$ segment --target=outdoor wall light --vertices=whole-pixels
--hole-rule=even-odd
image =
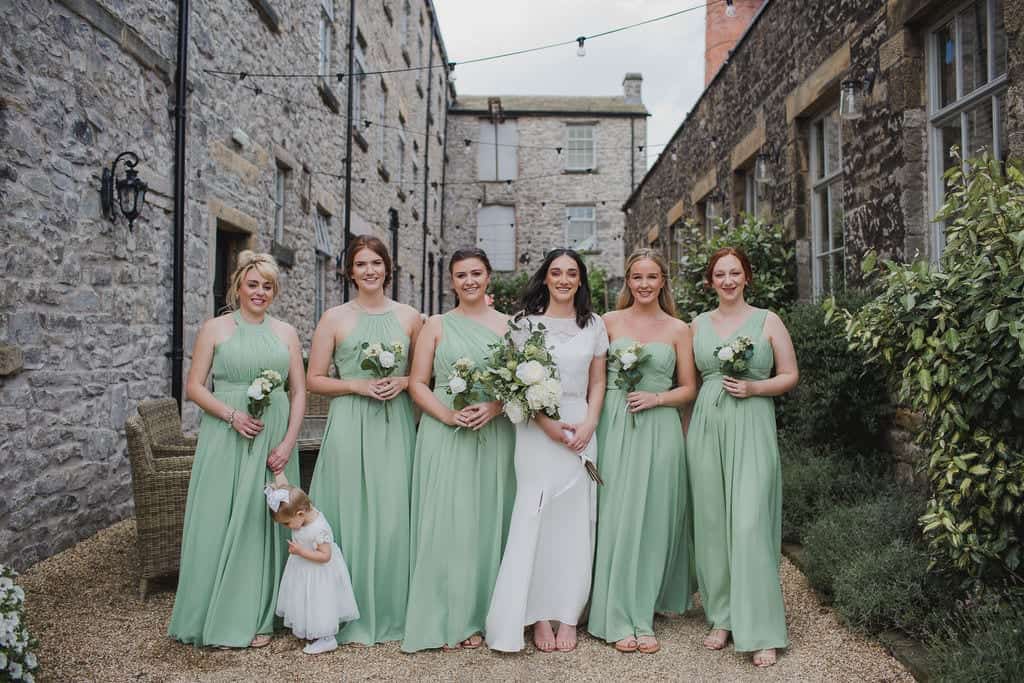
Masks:
[[[576,52],[578,57],[585,57],[586,55],[585,40],[587,39],[583,36],[579,36],[576,40],[578,44],[578,48]]]
[[[845,120],[853,120],[862,118],[864,111],[865,96],[871,92],[875,78],[875,73],[874,69],[868,69],[860,79],[850,78],[842,81],[839,110],[841,118]]]
[[[715,190],[707,196],[705,206],[706,218],[712,220],[719,219],[722,215],[722,209],[724,202],[724,194],[719,190]]]
[[[725,13],[727,17],[732,18],[736,17],[737,13],[736,8],[734,4],[734,0],[726,0],[726,6]]]
[[[148,186],[139,177],[135,169],[139,162],[137,155],[131,152],[123,152],[117,156],[111,167],[103,169],[101,180],[101,204],[104,215],[113,222],[116,217],[115,207],[128,222],[129,229],[132,230],[134,221],[139,217]],[[117,178],[117,166],[123,159],[124,176]]]
[[[755,163],[754,180],[760,184],[770,184],[774,182],[774,177],[772,167],[778,160],[778,151],[772,145],[768,145],[762,148],[761,152],[757,155]]]

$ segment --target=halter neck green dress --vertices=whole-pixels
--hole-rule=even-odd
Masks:
[[[637,413],[635,428],[626,407],[627,392],[615,386],[617,371],[610,370],[597,436],[599,447],[599,469],[606,485],[598,487],[597,545],[588,632],[611,643],[632,636],[653,635],[654,612],[682,613],[691,606],[692,583],[691,562],[692,531],[689,517],[687,473],[684,438],[678,410],[671,406],[656,407]],[[643,376],[637,390],[662,393],[673,388],[677,357],[672,345],[652,341],[645,346],[651,358],[642,366]],[[609,355],[634,341],[622,337],[612,342]]]
[[[177,640],[198,645],[247,647],[255,635],[272,633],[279,585],[286,559],[288,530],[272,521],[262,489],[274,478],[265,463],[270,450],[279,444],[287,432],[290,404],[284,388],[275,390],[261,418],[265,429],[252,441],[241,436],[224,419],[203,413],[186,504],[178,586],[168,634]],[[290,356],[286,343],[273,332],[268,315],[260,325],[246,322],[237,311],[232,315],[237,327],[229,339],[215,346],[212,367],[214,396],[234,409],[247,411],[247,386],[266,368],[278,371],[287,384]],[[296,449],[284,470],[289,481],[298,481],[299,469]]]
[[[365,645],[403,639],[409,574],[409,537],[410,493],[415,432],[415,419],[409,394],[404,392],[388,402],[387,415],[382,402],[352,393],[332,399],[323,438],[310,486],[310,497],[337,535],[337,542],[348,564],[360,618],[343,626],[337,635],[338,643],[357,642]],[[372,373],[359,367],[363,358],[362,343],[403,343],[406,352],[393,376],[407,375],[410,339],[393,311],[376,314],[361,312],[356,328],[335,348],[334,361],[339,377],[347,379],[376,379]]]
[[[759,380],[770,378],[774,364],[773,349],[763,330],[768,311],[756,308],[736,331],[724,339],[717,335],[706,312],[693,320],[695,362],[703,380],[688,431],[687,451],[694,515],[695,560],[701,597],[707,621],[712,627],[730,630],[737,652],[786,647],[788,642],[779,573],[781,545],[781,475],[773,398],[756,396],[736,400],[726,392],[719,401],[723,376],[714,350],[745,334],[755,342],[745,379]]]
[[[424,413],[421,419],[415,453],[412,492],[411,575],[403,651],[409,652],[457,644],[478,632],[482,634],[507,535],[515,496],[514,449],[515,427],[501,414],[478,431],[451,427]],[[489,354],[487,346],[500,339],[492,330],[454,311],[442,315],[443,333],[434,355],[435,396],[449,408],[453,403],[445,388],[453,361],[466,356],[482,368]]]

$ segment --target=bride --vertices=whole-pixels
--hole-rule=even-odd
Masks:
[[[584,459],[594,461],[597,451],[594,435],[600,414],[605,390],[607,335],[601,318],[592,312],[586,266],[575,251],[568,249],[552,250],[527,285],[523,297],[524,309],[532,323],[545,325],[547,343],[558,368],[562,390],[559,422],[539,413],[530,421],[517,426],[515,460],[517,490],[509,533],[486,622],[486,639],[490,649],[519,652],[524,646],[524,627],[533,623],[534,645],[543,652],[574,650],[577,642],[576,625],[590,594],[596,512],[596,490],[584,467]],[[556,638],[551,621],[559,624]]]

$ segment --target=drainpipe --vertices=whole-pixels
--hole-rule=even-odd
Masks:
[[[635,154],[636,150],[635,139],[635,118],[631,117],[630,120],[631,135],[630,156],[630,177],[631,181],[630,186],[630,195],[635,188]]]
[[[444,113],[444,132],[442,148],[442,166],[440,216],[440,239],[442,246],[441,256],[438,263],[438,312],[443,314],[444,290],[444,271],[443,267],[445,238],[446,218],[446,199],[447,195],[446,176],[448,160],[447,147],[449,133],[448,102],[448,72],[446,68],[445,73],[445,87],[443,98],[445,104]]]
[[[433,80],[432,75],[434,35],[436,29],[434,16],[431,12],[430,21],[430,36],[428,54],[427,85],[426,99],[427,103],[424,154],[423,196],[422,227],[421,301],[420,310],[426,312],[427,250],[428,224],[429,176],[430,171],[429,160],[432,87]]]
[[[352,141],[354,128],[352,119],[353,111],[354,81],[355,8],[355,0],[350,0],[349,27],[349,32],[347,52],[347,112],[345,121],[346,135],[344,219],[344,231],[342,236],[343,252],[347,255],[351,230],[351,196],[352,174]],[[343,301],[347,302],[350,297],[349,278],[345,276],[343,287]]]
[[[171,352],[171,390],[181,412],[183,397],[183,378],[184,336],[183,311],[185,212],[185,166],[187,119],[187,91],[189,27],[189,0],[180,0],[178,4],[177,51],[177,64],[175,79],[175,93],[174,188],[173,285],[172,304],[173,314]]]
[[[392,274],[392,299],[398,302],[399,292],[399,275],[401,269],[398,263],[399,245],[399,229],[398,211],[394,208],[388,208],[389,220],[389,229],[391,233],[391,252],[393,261]]]

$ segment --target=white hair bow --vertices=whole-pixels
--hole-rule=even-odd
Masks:
[[[290,496],[289,491],[283,488],[276,488],[267,484],[264,490],[268,506],[272,511],[276,513],[282,504],[287,502]]]

